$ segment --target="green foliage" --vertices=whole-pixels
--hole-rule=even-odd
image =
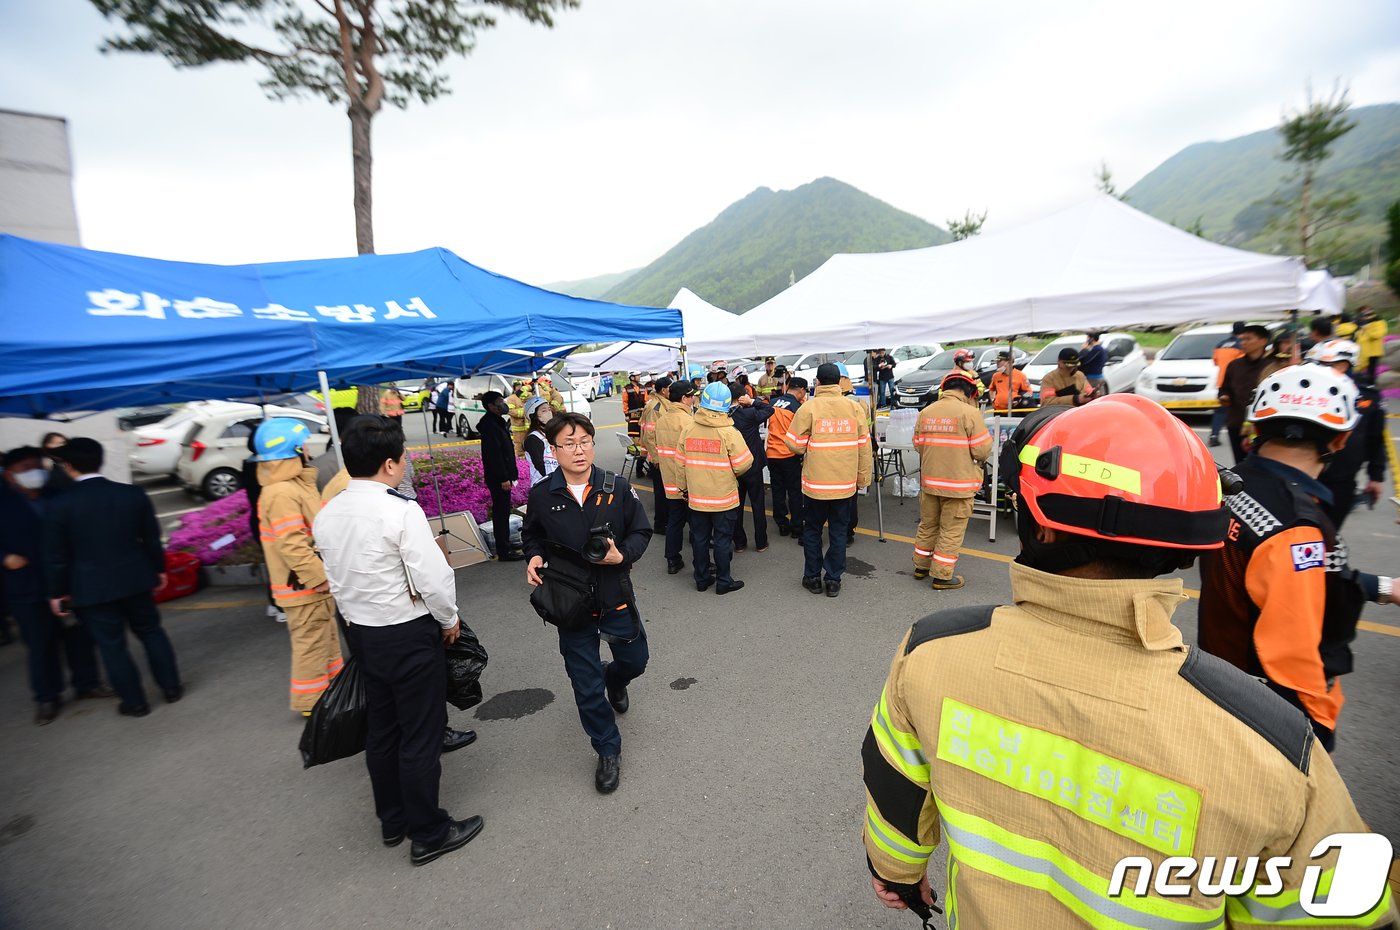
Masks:
[[[1208,239],[1257,251],[1292,254],[1298,251],[1295,233],[1292,245],[1269,226],[1286,209],[1276,198],[1295,203],[1299,181],[1290,177],[1289,165],[1279,158],[1283,143],[1277,127],[1222,142],[1198,143],[1178,152],[1129,189],[1128,196],[1135,207],[1167,221],[1177,217],[1198,217]],[[1351,109],[1347,115],[1356,128],[1336,140],[1329,158],[1320,164],[1315,177],[1315,195],[1323,197],[1338,193],[1356,194],[1357,217],[1327,243],[1327,235],[1319,246],[1329,246],[1328,263],[1335,273],[1348,273],[1370,260],[1372,249],[1385,239],[1385,213],[1400,188],[1400,103]]]
[[[802,279],[836,253],[871,252],[919,248],[947,243],[951,237],[943,230],[832,178],[822,178],[791,191],[775,192],[767,188],[758,189],[725,209],[713,222],[691,233],[663,256],[605,294],[606,300],[663,307],[683,285],[725,310],[743,313],[788,287],[791,274]]]
[[[960,241],[980,234],[987,216],[986,209],[980,214],[974,214],[969,208],[961,220],[955,219],[948,219],[948,231],[952,237],[953,241]]]
[[[585,279],[556,282],[544,285],[546,289],[580,298],[591,299],[600,299],[609,291],[621,285],[638,272],[639,268],[623,272],[607,274]]]
[[[1101,161],[1100,169],[1095,173],[1096,189],[1102,193],[1122,201],[1127,201],[1127,196],[1118,191],[1113,181],[1111,172],[1105,161]]]
[[[160,54],[177,67],[193,67],[218,62],[258,62],[267,70],[261,86],[274,100],[309,95],[322,97],[333,104],[378,103],[379,98],[401,108],[412,98],[427,102],[449,91],[441,65],[450,56],[471,54],[477,33],[497,24],[491,10],[520,14],[529,21],[552,27],[553,10],[577,7],[579,0],[483,0],[470,4],[424,0],[347,0],[343,3],[317,0],[313,8],[292,0],[90,0],[107,18],[121,21],[131,32],[106,39],[101,50]]]
[[[1400,298],[1400,200],[1389,206],[1387,213],[1388,234],[1384,254],[1389,260],[1384,269],[1384,281],[1395,296]]]

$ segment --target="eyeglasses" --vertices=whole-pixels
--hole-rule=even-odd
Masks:
[[[571,453],[580,450],[587,450],[593,448],[594,442],[593,438],[589,438],[575,442],[570,442],[563,444],[556,444],[555,448]]]

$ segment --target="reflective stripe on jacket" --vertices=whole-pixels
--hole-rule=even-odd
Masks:
[[[658,394],[646,403],[640,418],[640,436],[639,443],[644,450],[649,461],[655,463],[658,459],[656,444],[656,424],[662,414],[672,402]]]
[[[314,543],[311,527],[323,504],[316,486],[316,468],[302,465],[298,458],[258,464],[258,479],[262,489],[258,501],[260,538],[268,571],[271,593],[280,606],[299,606],[330,599],[330,593],[311,590],[327,582],[325,570]]]
[[[661,478],[667,499],[677,500],[683,497],[678,472],[680,467],[677,454],[681,434],[692,420],[691,408],[683,403],[672,403],[668,401],[666,409],[661,413],[656,422],[655,436],[657,460],[661,467]]]
[[[821,500],[836,500],[851,497],[859,487],[867,487],[871,481],[872,461],[866,417],[858,414],[852,401],[841,395],[840,385],[819,385],[814,396],[798,409],[784,438],[790,451],[805,455],[802,476],[803,494]]]
[[[920,457],[921,482],[924,493],[946,498],[971,498],[983,486],[983,464],[992,450],[992,438],[981,415],[971,400],[956,392],[948,392],[921,412],[916,423],[913,444]]]
[[[1357,919],[1310,917],[1298,904],[1305,873],[1317,864],[1326,883],[1340,856],[1335,848],[1312,860],[1313,847],[1332,833],[1367,832],[1328,754],[1317,748],[1307,720],[1245,674],[1185,644],[1170,615],[1185,599],[1181,579],[1081,580],[1011,565],[1013,606],[947,612],[916,623],[896,654],[862,748],[866,794],[864,845],[872,869],[887,882],[917,884],[939,842],[947,842],[947,926],[1199,930],[1232,926],[1379,927],[1397,918],[1388,889],[1369,913]],[[1265,897],[1263,867],[1231,897],[1200,891],[1200,878],[1219,883],[1224,869],[1273,856],[1290,856],[1293,864],[1279,871],[1283,893]],[[1189,857],[1212,873],[1176,880],[1181,896],[1161,895],[1157,867],[1175,856]],[[1109,894],[1116,867],[1127,857],[1141,857],[1142,865],[1127,870],[1122,892]]]
[[[682,467],[677,469],[678,488],[687,494],[690,509],[706,512],[721,512],[737,508],[740,503],[737,479],[753,466],[754,458],[743,438],[733,426],[730,415],[701,409],[680,435],[676,455]]]

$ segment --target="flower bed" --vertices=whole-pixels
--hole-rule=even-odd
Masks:
[[[262,561],[260,542],[255,539],[248,522],[248,503],[246,491],[240,490],[197,511],[184,515],[178,528],[171,535],[167,549],[194,553],[205,566],[255,564]],[[444,449],[427,452],[409,452],[415,470],[414,483],[419,503],[430,518],[438,515],[438,495],[440,490],[443,513],[471,512],[480,524],[490,519],[491,495],[483,479],[480,455],[473,450]],[[520,481],[511,492],[512,506],[522,505],[528,497],[529,468],[522,458],[518,463]],[[214,550],[211,544],[232,533],[235,542]],[[438,477],[438,490],[434,489],[434,475]]]
[[[260,543],[253,537],[248,520],[248,499],[245,491],[240,490],[197,511],[184,515],[179,526],[171,535],[167,546],[168,550],[190,552],[196,555],[205,566],[222,565],[254,564],[262,561]],[[234,535],[234,542],[219,549],[211,549],[211,544],[230,534]]]
[[[419,503],[430,518],[439,515],[437,495],[441,495],[442,513],[448,514],[469,511],[479,523],[485,523],[490,517],[491,495],[484,481],[480,456],[475,450],[443,449],[426,452],[409,453],[415,470],[414,483]],[[528,497],[529,467],[523,458],[517,461],[519,480],[511,492],[511,506],[523,505]],[[434,474],[438,479],[438,488],[434,488]]]

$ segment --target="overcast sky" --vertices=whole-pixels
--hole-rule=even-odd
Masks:
[[[509,21],[480,37],[476,53],[449,66],[454,93],[431,104],[384,110],[374,123],[376,248],[385,253],[442,245],[481,266],[538,284],[642,267],[755,187],[788,188],[832,176],[939,225],[969,209],[987,209],[989,231],[1035,218],[1090,194],[1101,158],[1123,189],[1194,141],[1225,139],[1276,125],[1283,107],[1301,104],[1308,80],[1324,93],[1340,78],[1356,105],[1400,101],[1400,4],[1390,0],[1135,3],[774,0],[585,0],[549,30]],[[216,264],[353,255],[349,126],[343,111],[322,101],[277,104],[263,97],[256,66],[217,65],[177,72],[160,57],[98,53],[100,38],[114,30],[86,0],[0,0],[0,107],[63,116],[69,123],[81,237],[86,247]]]

